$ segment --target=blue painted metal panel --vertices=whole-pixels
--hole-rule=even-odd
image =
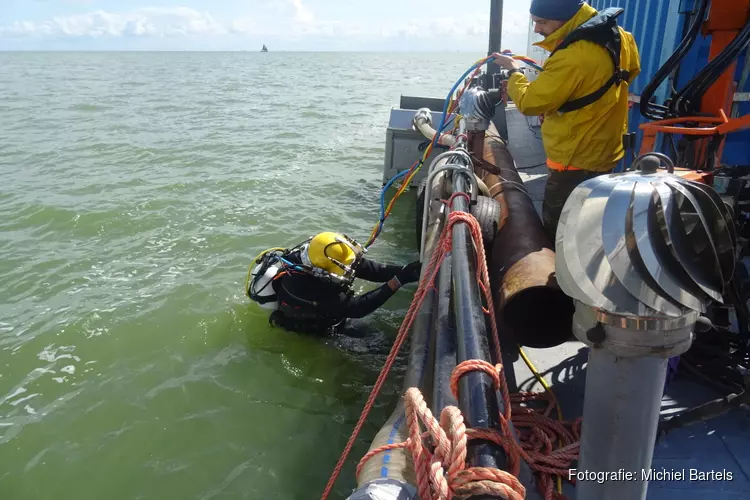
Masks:
[[[684,16],[679,15],[681,0],[591,0],[590,5],[599,10],[610,7],[621,7],[626,9],[617,21],[627,31],[632,33],[636,40],[641,61],[641,73],[633,82],[628,91],[632,94],[640,95],[658,69],[671,54],[682,38]],[[649,120],[641,116],[637,103],[630,111],[629,129],[637,133],[637,149],[640,145],[643,136],[638,126]],[[656,97],[661,103],[666,96],[668,87],[665,83],[657,90]]]
[[[731,134],[727,137],[727,141],[722,159],[725,163],[735,165],[750,165],[750,131],[743,131],[745,132]],[[750,62],[748,61],[750,53],[750,48],[738,63],[737,76],[736,81],[741,82],[742,72]],[[741,116],[750,114],[750,102],[738,103],[736,116]],[[738,87],[737,92],[750,92],[750,78],[748,78],[742,87]]]
[[[630,87],[630,92],[639,96],[661,65],[669,58],[681,41],[685,27],[686,14],[693,11],[694,0],[590,0],[590,5],[599,10],[609,7],[623,7],[625,11],[619,20],[619,24],[634,35],[639,49],[642,71]],[[684,86],[708,61],[710,38],[698,37],[688,55],[684,58],[675,84],[678,89]],[[722,160],[725,164],[750,165],[750,131],[728,135]],[[640,114],[637,105],[630,112],[630,131],[637,131],[640,124],[649,121]],[[656,94],[657,102],[663,102],[671,82],[668,78]],[[739,81],[746,58],[744,55],[738,62],[737,81]],[[739,107],[740,115],[750,113],[750,103],[742,103]],[[750,82],[746,82],[744,88],[736,90],[740,92],[750,92]],[[638,144],[643,136],[639,131],[638,136]]]
[[[711,40],[710,37],[699,36],[691,49],[681,64],[676,83],[677,88],[683,88],[695,74],[707,64]],[[727,164],[734,165],[750,165],[750,130],[740,133],[734,133],[727,136],[722,161]],[[735,75],[735,81],[741,83],[742,72],[746,64],[747,54],[745,53],[739,58]],[[740,116],[750,113],[750,102],[739,103],[737,110]],[[693,0],[683,0],[684,5],[683,12],[691,12]],[[737,92],[750,92],[750,81],[746,81],[742,88],[738,87]]]

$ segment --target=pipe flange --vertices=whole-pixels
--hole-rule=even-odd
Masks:
[[[691,313],[679,318],[640,318],[606,313],[576,301],[576,309],[573,319],[573,332],[577,339],[593,349],[603,349],[613,355],[626,358],[637,357],[656,357],[665,359],[679,355],[687,351],[692,343],[693,331],[698,317],[697,313]]]
[[[638,331],[653,331],[678,329],[695,324],[701,314],[696,311],[688,311],[683,316],[677,317],[668,317],[664,316],[656,317],[644,317],[614,313],[605,311],[600,309],[596,309],[596,317],[598,322],[608,326],[612,326],[617,328]]]

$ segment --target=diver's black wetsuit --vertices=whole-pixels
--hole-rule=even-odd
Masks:
[[[329,332],[346,318],[361,318],[373,312],[384,304],[396,292],[386,283],[396,276],[400,284],[419,280],[418,270],[403,271],[408,266],[385,265],[363,258],[355,270],[355,277],[369,281],[385,283],[376,289],[361,295],[356,296],[340,285],[303,273],[291,272],[277,279],[272,283],[280,306],[270,317],[271,323],[286,329],[303,333],[324,334]]]

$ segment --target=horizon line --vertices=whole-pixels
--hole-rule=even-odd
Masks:
[[[319,53],[323,52],[328,53],[464,53],[469,54],[484,53],[484,51],[478,50],[426,50],[422,49],[408,50],[361,50],[327,49],[307,50],[303,49],[285,50],[269,50],[263,53],[261,50],[239,49],[139,49],[135,48],[129,49],[27,49],[20,48],[16,49],[6,49],[0,48],[0,52],[12,53],[13,52],[73,52],[77,53],[100,52],[163,52],[167,53],[198,52],[210,52],[255,53],[261,54],[278,53]]]

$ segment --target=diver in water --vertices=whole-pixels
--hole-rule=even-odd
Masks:
[[[291,331],[321,335],[333,332],[344,324],[346,318],[361,318],[373,312],[384,304],[402,285],[419,281],[421,266],[419,260],[403,266],[381,264],[364,258],[365,249],[358,243],[346,235],[332,232],[323,232],[289,249],[276,248],[265,251],[254,262],[255,266],[248,276],[247,295],[262,307],[272,311],[269,320],[271,324]],[[361,295],[354,295],[353,284],[355,278],[382,283],[380,287]]]

